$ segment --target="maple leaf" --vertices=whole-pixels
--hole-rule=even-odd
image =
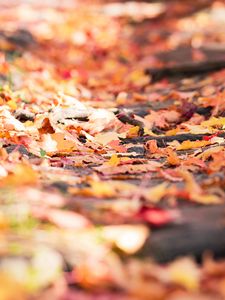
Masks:
[[[151,110],[150,114],[146,116],[144,118],[146,122],[146,127],[152,129],[153,125],[160,128],[164,128],[168,127],[169,123],[177,122],[180,116],[181,115],[177,112],[175,111],[165,111],[163,110],[155,112],[156,111]]]
[[[118,152],[123,153],[127,152],[127,151],[126,147],[120,144],[120,140],[112,140],[112,141],[108,143],[108,147],[109,146]]]
[[[69,152],[75,149],[76,149],[76,144],[74,141],[66,139],[64,134],[59,132],[58,133],[48,134],[43,134],[42,137],[42,149],[48,153],[48,154],[56,152]]]
[[[151,113],[144,118],[146,122],[145,124],[147,128],[152,129],[154,125],[161,128],[166,128],[168,125],[168,123],[163,115],[162,116],[159,112],[151,111]]]
[[[95,167],[95,170],[104,174],[110,175],[119,174],[126,174],[124,173],[133,174],[139,174],[144,172],[153,171],[153,172],[157,170],[161,165],[161,163],[154,161],[152,161],[147,164],[129,164],[120,166],[110,167],[105,166]]]

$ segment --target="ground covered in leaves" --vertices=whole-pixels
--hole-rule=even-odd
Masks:
[[[205,249],[225,256],[224,190],[225,148],[225,86],[225,7],[222,1],[200,1],[193,5],[180,1],[151,4],[88,4],[71,1],[47,1],[43,4],[17,1],[1,4],[0,15],[0,222],[0,300],[44,299],[65,300],[141,300],[225,299],[225,262],[215,260]]]

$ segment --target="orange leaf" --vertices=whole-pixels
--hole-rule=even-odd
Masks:
[[[170,165],[180,165],[180,160],[176,153],[176,152],[169,148],[167,149],[167,153],[168,157],[167,155],[167,160]]]
[[[152,161],[147,164],[128,164],[120,166],[112,167],[103,166],[97,167],[94,169],[100,172],[108,175],[119,174],[127,174],[125,173],[134,174],[138,174],[150,171],[156,171],[161,165],[160,163],[155,161]]]
[[[64,134],[62,133],[55,133],[51,135],[53,139],[57,142],[57,147],[59,151],[69,151],[73,149],[74,149],[75,145],[74,141],[68,140],[66,140]]]
[[[134,126],[130,128],[128,133],[127,136],[127,137],[131,137],[129,138],[133,137],[137,137],[139,132],[140,128],[139,126]]]
[[[121,145],[120,146],[120,141],[118,140],[114,140],[109,143],[108,144],[109,146],[118,152],[123,153],[127,152],[127,150],[125,146]]]
[[[15,167],[12,174],[10,174],[0,181],[0,185],[20,186],[22,185],[33,184],[37,181],[38,177],[36,172],[31,168],[31,166],[23,164],[19,164],[15,166]]]
[[[149,151],[149,152],[153,154],[154,153],[155,153],[159,150],[157,144],[156,140],[150,140],[146,142],[146,147]]]

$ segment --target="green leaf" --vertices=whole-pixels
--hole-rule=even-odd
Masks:
[[[40,150],[40,154],[43,159],[46,155],[46,151],[41,148]]]

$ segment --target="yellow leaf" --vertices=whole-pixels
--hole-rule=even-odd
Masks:
[[[175,129],[168,130],[166,133],[167,136],[171,136],[175,135],[179,132],[179,128],[175,128]]]
[[[169,271],[170,277],[172,281],[173,282],[182,286],[189,290],[193,291],[197,290],[199,286],[200,276],[200,272],[198,267],[194,261],[190,258],[181,258],[172,263],[169,267]]]
[[[111,166],[112,167],[118,166],[120,162],[120,158],[115,154],[113,154],[110,159],[107,163],[107,165]]]
[[[211,127],[218,126],[222,127],[220,126],[224,127],[225,125],[225,117],[218,118],[214,117],[211,117],[209,120],[205,121],[204,120],[201,124],[202,126]]]
[[[130,128],[128,133],[128,137],[134,137],[138,136],[138,135],[140,128],[139,126],[134,126]]]
[[[152,202],[156,203],[161,200],[164,195],[166,194],[168,185],[167,183],[163,183],[149,189],[148,190],[145,194],[146,199]]]
[[[183,142],[175,149],[180,150],[186,150],[195,148],[199,148],[204,147],[210,144],[210,142],[208,141],[192,141],[188,140]]]
[[[149,135],[156,136],[156,134],[155,134],[149,129],[145,127],[144,128],[144,134]]]
[[[34,125],[34,122],[33,122],[29,120],[24,123],[25,127],[29,127]]]
[[[92,181],[91,184],[91,189],[89,191],[91,195],[101,198],[106,197],[113,197],[115,194],[115,190],[113,186],[106,182],[98,181]]]
[[[141,70],[137,70],[133,71],[130,75],[130,78],[129,78],[131,82],[137,86],[143,86],[149,83],[150,79],[148,75],[147,75]]]
[[[185,125],[188,130],[189,133],[194,134],[213,134],[214,130],[213,128],[206,127],[199,125],[192,125],[186,124],[188,125]]]
[[[222,202],[222,198],[221,200],[217,195],[213,195],[211,194],[207,195],[203,194],[204,195],[193,195],[193,200],[197,201],[199,203],[206,204],[204,205],[209,204],[218,204]]]
[[[193,194],[201,195],[200,194],[202,193],[202,189],[201,188],[195,180],[192,174],[188,171],[184,169],[181,169],[179,172],[180,175],[182,176],[186,183],[186,190]]]
[[[15,101],[13,100],[9,100],[7,103],[7,104],[12,110],[16,110],[17,109],[17,105]]]

